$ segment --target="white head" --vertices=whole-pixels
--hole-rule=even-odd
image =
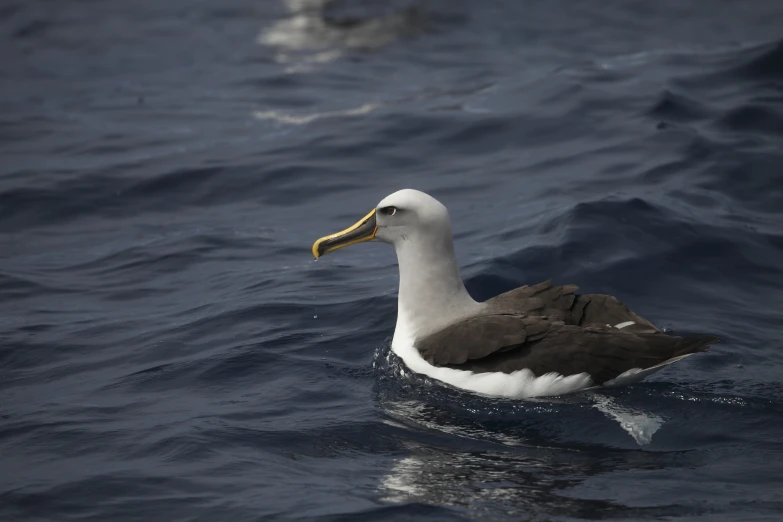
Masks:
[[[439,327],[438,320],[446,321],[456,316],[461,315],[477,305],[468,295],[460,276],[455,257],[450,220],[446,207],[429,195],[416,190],[404,189],[387,196],[374,209],[355,224],[344,230],[316,240],[311,251],[316,258],[343,247],[366,241],[377,240],[393,245],[397,254],[400,276],[398,332],[402,321],[407,331],[417,334]],[[433,317],[432,310],[439,310],[439,314]]]
[[[344,230],[324,237],[315,242],[312,251],[316,258],[343,247],[370,240],[380,241],[391,244],[396,248],[401,247],[408,241],[420,242],[425,241],[440,243],[444,241],[451,243],[452,239],[450,219],[446,207],[434,198],[423,192],[412,189],[403,189],[386,197],[368,214],[355,224]]]
[[[376,224],[378,228],[374,239],[392,244],[396,247],[406,241],[419,239],[423,237],[438,238],[447,237],[451,241],[451,225],[449,215],[446,207],[434,198],[425,193],[411,189],[403,189],[384,198],[376,207]]]

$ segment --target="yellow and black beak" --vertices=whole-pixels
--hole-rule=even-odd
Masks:
[[[318,239],[313,245],[312,252],[316,259],[328,253],[343,247],[374,239],[377,231],[376,220],[376,212],[374,208],[373,210],[352,226],[341,231]]]

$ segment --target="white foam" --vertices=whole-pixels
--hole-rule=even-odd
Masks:
[[[253,113],[255,118],[261,120],[272,120],[281,123],[295,125],[301,125],[310,123],[319,119],[356,116],[367,114],[381,107],[381,103],[366,103],[365,105],[350,109],[298,115],[284,113],[277,111],[257,111]]]

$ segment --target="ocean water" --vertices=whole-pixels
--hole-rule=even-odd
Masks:
[[[783,513],[783,3],[776,1],[412,1],[140,0],[6,0],[0,11],[0,519],[10,521],[500,520],[781,520]],[[406,186],[430,192],[450,208],[460,264],[470,292],[479,299],[546,278],[617,296],[642,315],[674,333],[716,333],[723,342],[634,386],[532,401],[499,400],[463,393],[410,373],[388,349],[396,316],[397,261],[388,245],[362,244],[313,261],[309,249],[316,238],[351,225],[386,195]]]

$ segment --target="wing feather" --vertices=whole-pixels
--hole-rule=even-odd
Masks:
[[[576,294],[577,285],[553,286],[549,280],[538,284],[517,288],[487,301],[482,315],[465,319],[417,341],[414,345],[430,364],[480,372],[511,372],[526,368],[538,375],[551,372],[569,375],[587,372],[599,384],[633,368],[649,368],[677,356],[704,350],[717,339],[710,337],[676,337],[665,335],[614,297],[596,294]],[[634,322],[621,330],[613,326],[627,322]]]

